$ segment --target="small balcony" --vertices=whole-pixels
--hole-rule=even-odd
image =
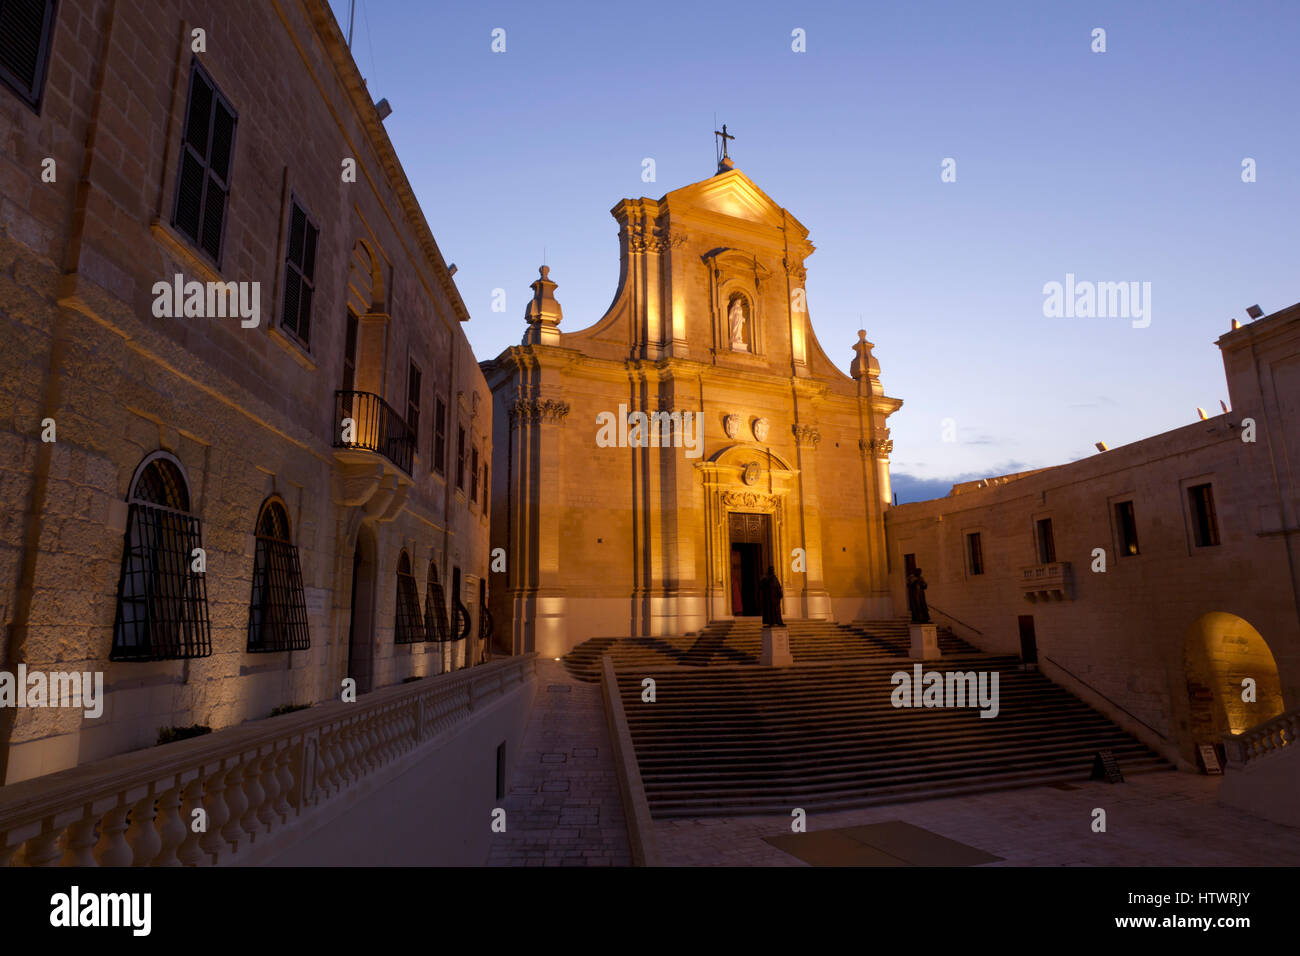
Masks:
[[[380,454],[407,475],[411,475],[415,441],[415,436],[404,419],[378,395],[369,392],[340,390],[336,392],[335,412],[333,424],[334,436],[333,447],[338,448],[364,450]],[[345,425],[350,421],[351,427]]]
[[[1059,600],[1070,600],[1071,566],[1069,562],[1056,562],[1020,568],[1020,586],[1025,599],[1031,602]]]

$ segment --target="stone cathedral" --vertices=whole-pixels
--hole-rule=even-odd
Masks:
[[[491,547],[505,550],[505,574],[493,574],[492,611],[500,632],[509,626],[513,651],[558,656],[590,637],[683,634],[720,619],[758,615],[758,582],[771,565],[783,584],[785,618],[851,619],[891,617],[883,517],[890,499],[888,416],[903,404],[885,395],[865,331],[844,355],[847,375],[825,354],[812,328],[805,290],[805,260],[814,250],[805,227],[724,157],[713,177],[654,198],[624,199],[611,210],[619,228],[620,274],[614,301],[604,316],[580,331],[563,331],[562,312],[547,266],[533,283],[522,343],[481,364],[494,398]]]

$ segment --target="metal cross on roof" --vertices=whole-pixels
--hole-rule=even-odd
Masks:
[[[729,159],[728,151],[727,140],[734,140],[736,137],[727,133],[727,127],[724,123],[721,131],[715,130],[715,137],[721,137],[721,153],[718,158],[720,163],[724,159]]]

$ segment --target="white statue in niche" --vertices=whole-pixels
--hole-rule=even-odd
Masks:
[[[742,295],[738,293],[731,296],[728,318],[730,327],[731,345],[732,350],[741,351],[749,351],[749,347],[746,337],[746,327],[748,322],[747,309],[747,299]]]

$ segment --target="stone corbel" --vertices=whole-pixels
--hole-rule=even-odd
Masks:
[[[563,425],[571,408],[569,403],[557,400],[516,399],[509,408],[509,416],[512,429],[519,424],[550,424]]]
[[[820,431],[815,427],[811,425],[800,423],[792,425],[792,429],[798,446],[809,447],[816,448],[819,444],[821,437]]]

